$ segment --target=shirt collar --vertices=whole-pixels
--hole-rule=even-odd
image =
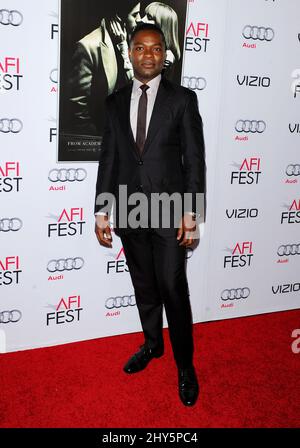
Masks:
[[[161,79],[161,74],[158,74],[155,78],[151,79],[147,84],[149,86],[149,90],[148,88],[147,93],[151,93],[156,90],[158,89]],[[143,83],[134,77],[133,80],[133,93],[136,95],[140,87]]]

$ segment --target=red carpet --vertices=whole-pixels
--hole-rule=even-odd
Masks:
[[[199,400],[194,407],[186,408],[180,403],[177,391],[177,371],[172,355],[167,329],[165,333],[166,353],[162,358],[154,359],[143,372],[130,376],[122,372],[122,366],[143,341],[141,333],[113,337],[49,348],[24,351],[0,356],[1,397],[0,402],[0,427],[143,427],[199,428],[207,427],[299,427],[300,417],[300,354],[294,354],[291,349],[291,332],[300,326],[300,311],[296,310],[194,325],[195,347],[195,364],[200,384]]]

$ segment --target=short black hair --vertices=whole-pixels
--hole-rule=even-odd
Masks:
[[[137,5],[138,1],[136,0],[128,0],[124,1],[116,0],[109,0],[105,8],[106,9],[106,13],[105,17],[108,19],[113,18],[117,15],[124,21],[125,21],[127,17],[129,12]],[[98,2],[93,2],[96,3]]]
[[[166,42],[164,34],[160,27],[155,24],[147,23],[139,23],[134,29],[130,36],[129,41],[129,45],[130,47],[132,43],[134,38],[138,32],[147,30],[148,31],[154,31],[160,34],[166,50]]]

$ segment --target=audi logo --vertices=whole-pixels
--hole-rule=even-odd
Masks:
[[[235,126],[235,130],[240,133],[242,132],[249,133],[262,133],[264,132],[266,128],[266,124],[264,121],[260,120],[243,120],[241,119],[236,122]]]
[[[281,257],[284,256],[295,255],[299,255],[300,253],[300,243],[296,244],[291,244],[283,245],[279,246],[278,250],[277,251],[277,255]]]
[[[207,84],[207,82],[205,78],[201,77],[190,77],[184,76],[183,78],[182,85],[192,90],[204,90]]]
[[[80,270],[84,265],[84,259],[80,257],[76,257],[74,258],[70,258],[54,260],[54,259],[49,261],[47,266],[47,270],[52,273],[57,272],[69,271],[74,270]]]
[[[250,39],[264,41],[272,41],[275,35],[275,33],[273,29],[269,27],[260,27],[256,26],[246,25],[243,30],[242,34],[245,39]]]
[[[20,11],[14,10],[0,9],[0,24],[5,25],[20,26],[23,21],[23,16]]]
[[[58,82],[57,78],[58,74],[58,69],[56,68],[57,69],[52,69],[50,73],[49,77],[51,81],[52,82],[57,84]]]
[[[299,176],[300,174],[300,164],[289,164],[286,169],[286,175],[289,176]]]
[[[54,169],[50,170],[48,177],[48,179],[52,182],[71,182],[78,181],[80,182],[86,179],[87,175],[87,171],[85,169],[81,168],[76,168],[78,169],[73,168],[67,169],[64,168],[60,169]]]
[[[22,227],[22,223],[21,219],[14,217],[16,218],[4,218],[0,219],[0,232],[19,231]]]
[[[129,296],[125,296],[109,297],[106,301],[104,306],[108,309],[119,308],[123,307],[134,306],[136,305],[135,295],[131,295]]]
[[[12,310],[10,311],[4,311],[0,312],[0,324],[14,323],[18,322],[22,318],[22,314],[20,310]]]
[[[226,289],[222,291],[221,296],[222,301],[245,299],[250,295],[250,290],[248,287],[244,287],[242,288],[230,289]]]
[[[22,131],[23,125],[22,121],[16,118],[11,119],[7,118],[3,118],[1,119],[0,120],[0,132],[5,133],[18,133]]]

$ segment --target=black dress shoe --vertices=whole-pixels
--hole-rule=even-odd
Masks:
[[[140,350],[133,355],[128,361],[125,365],[123,370],[127,373],[135,373],[140,371],[144,369],[153,358],[158,358],[162,356],[164,352],[163,348],[155,350],[149,348],[144,345],[140,345]]]
[[[199,392],[199,387],[194,367],[192,366],[188,368],[178,368],[178,375],[179,395],[182,402],[185,406],[191,406],[195,404],[197,400]]]

